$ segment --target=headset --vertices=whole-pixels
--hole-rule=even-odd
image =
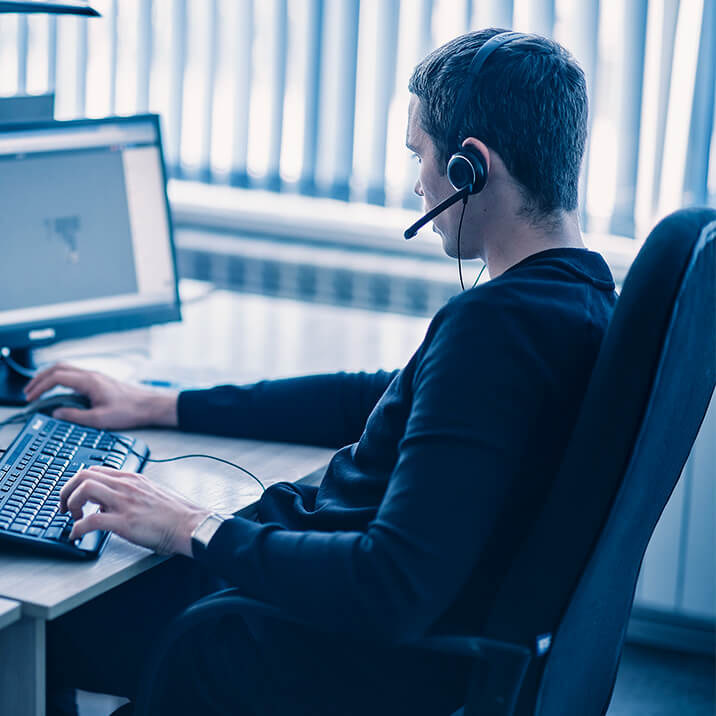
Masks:
[[[453,195],[437,205],[403,232],[405,239],[413,238],[419,229],[455,203],[461,200],[466,204],[469,195],[476,194],[483,190],[487,182],[488,174],[486,158],[481,152],[470,147],[460,147],[458,133],[475,79],[487,59],[496,49],[515,39],[525,37],[524,33],[510,32],[497,33],[484,43],[471,61],[463,87],[456,103],[452,121],[448,134],[448,146],[455,150],[448,160],[447,169],[447,177],[455,191]],[[458,253],[459,249],[459,229],[458,234]]]

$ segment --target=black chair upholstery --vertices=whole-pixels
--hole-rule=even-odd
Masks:
[[[676,212],[657,224],[631,267],[602,346],[557,479],[503,587],[489,629],[521,641],[541,632],[553,632],[552,646],[542,669],[535,665],[531,680],[534,685],[534,705],[530,689],[525,689],[518,714],[578,714],[600,716],[606,711],[613,687],[640,567],[649,538],[678,480],[713,393],[716,371],[716,211],[693,209]],[[517,604],[519,588],[531,584],[530,597]]]
[[[478,636],[427,635],[416,647],[478,656],[464,707],[458,714],[487,716],[604,716],[610,700],[642,559],[652,532],[678,480],[708,406],[716,380],[716,210],[690,209],[673,213],[657,224],[631,267],[606,334],[558,475],[542,505],[535,505],[535,518],[507,571],[482,634]],[[226,614],[254,610],[283,619],[280,611],[227,590],[193,605],[178,619],[157,653],[145,682],[137,713],[157,713],[166,679],[163,663],[174,642],[189,631]]]

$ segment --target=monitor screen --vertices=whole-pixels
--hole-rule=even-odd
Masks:
[[[31,346],[68,338],[180,319],[175,256],[158,122],[155,114],[135,117],[4,126],[0,130],[0,344],[12,348]]]

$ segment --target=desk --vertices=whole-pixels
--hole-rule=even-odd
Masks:
[[[37,352],[39,361],[67,360],[126,379],[164,378],[190,385],[206,385],[224,382],[245,383],[263,377],[275,377],[322,371],[391,369],[404,365],[423,337],[428,319],[373,312],[218,291],[201,298],[208,285],[182,281],[182,296],[190,301],[183,307],[184,322],[70,342]],[[14,626],[0,653],[0,669],[6,654],[12,649],[14,691],[0,690],[0,716],[36,716],[44,713],[44,671],[45,623],[160,563],[162,558],[113,535],[100,559],[92,563],[63,562],[37,556],[12,555],[0,548],[0,596],[20,602],[23,616]],[[267,485],[283,480],[295,481],[325,464],[333,453],[328,449],[219,438],[159,430],[127,430],[147,442],[154,457],[165,457],[189,451],[206,453],[229,459],[251,470]],[[233,468],[205,460],[189,460],[166,464],[147,464],[145,474],[201,504],[219,511],[234,512],[254,502],[261,493],[257,483]],[[19,428],[8,426],[0,431],[0,447],[6,447]],[[0,421],[11,411],[0,409]]]

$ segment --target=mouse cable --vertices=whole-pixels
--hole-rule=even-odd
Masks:
[[[248,470],[235,463],[223,458],[206,454],[186,454],[174,457],[161,459],[149,458],[144,458],[147,462],[164,463],[185,459],[196,458],[201,458],[213,460],[233,467],[243,472],[256,481],[265,492],[266,488],[263,483],[258,477]],[[107,433],[109,434],[136,456],[142,459],[143,455],[134,450],[130,443],[128,443],[120,436],[114,433]]]

